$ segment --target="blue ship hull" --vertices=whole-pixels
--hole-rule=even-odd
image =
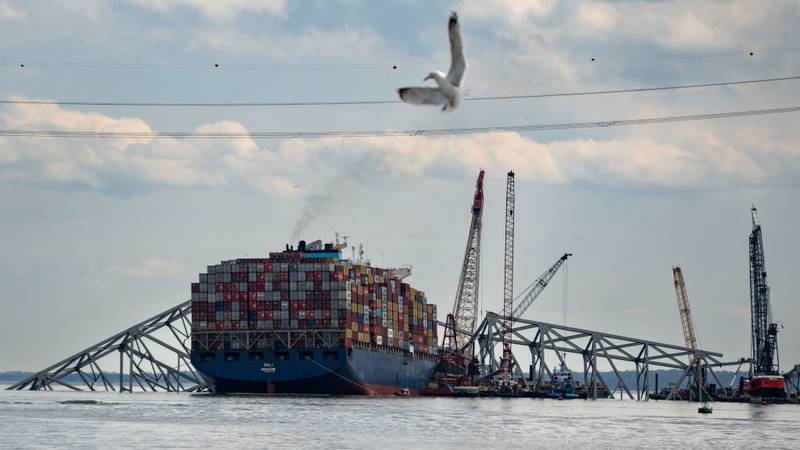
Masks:
[[[324,394],[343,395],[390,395],[405,387],[414,392],[424,389],[436,364],[436,360],[432,355],[412,354],[395,349],[357,348],[336,348],[328,349],[240,350],[192,351],[192,364],[214,387],[215,392],[226,393]]]

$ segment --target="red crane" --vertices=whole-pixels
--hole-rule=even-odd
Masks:
[[[456,350],[461,348],[475,330],[479,308],[480,255],[481,247],[482,214],[484,197],[483,188],[484,170],[481,170],[477,179],[475,192],[471,210],[472,215],[462,267],[452,313],[447,318],[443,348],[449,347]],[[469,333],[469,336],[455,332],[456,329]],[[465,356],[471,355],[472,351],[467,351]]]

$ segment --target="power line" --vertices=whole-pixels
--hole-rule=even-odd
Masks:
[[[61,101],[39,100],[0,100],[0,104],[43,105],[117,107],[195,107],[200,108],[211,107],[291,107],[359,105],[398,104],[404,103],[398,100],[363,100],[341,101],[316,101],[304,102],[300,101],[280,102],[203,102],[199,103],[183,102],[123,102],[101,101]],[[636,88],[550,93],[499,96],[465,97],[464,101],[487,101],[510,100],[599,95],[661,91],[741,85],[800,80],[800,75],[793,76],[734,81],[702,83],[678,85]]]
[[[349,68],[354,69],[380,69],[393,70],[397,68],[415,68],[428,66],[434,64],[447,64],[450,60],[426,59],[418,59],[407,61],[402,61],[363,63],[314,63],[265,63],[261,64],[212,62],[194,63],[168,63],[102,61],[30,60],[21,58],[17,59],[0,60],[0,66],[22,68],[31,67],[54,68],[103,69],[166,69],[189,70],[313,70],[320,69],[324,70]],[[777,47],[758,49],[732,49],[698,52],[631,55],[590,55],[564,58],[555,57],[551,58],[488,59],[470,59],[470,65],[474,67],[487,66],[502,66],[525,65],[630,62],[645,62],[665,60],[712,58],[784,54],[800,52],[800,47]]]
[[[289,132],[285,131],[265,132],[183,132],[95,131],[39,130],[28,130],[14,129],[0,130],[0,136],[12,137],[57,138],[103,138],[126,139],[161,139],[165,138],[180,139],[291,139],[295,138],[314,139],[337,137],[361,138],[368,137],[425,136],[465,135],[504,132],[531,132],[557,130],[598,128],[694,121],[765,115],[796,112],[800,111],[800,106],[778,108],[689,115],[603,121],[526,125],[516,125],[489,127],[429,129],[328,131],[305,131]]]

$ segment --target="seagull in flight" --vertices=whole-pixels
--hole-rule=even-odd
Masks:
[[[463,45],[457,13],[451,12],[448,25],[448,30],[451,53],[451,64],[447,74],[437,71],[428,74],[423,81],[434,79],[439,87],[405,87],[398,89],[399,98],[408,103],[420,105],[442,105],[442,111],[454,110],[459,104],[459,94],[466,67],[466,63],[463,52]]]

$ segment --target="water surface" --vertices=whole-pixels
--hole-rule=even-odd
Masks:
[[[209,449],[290,448],[481,448],[490,449],[515,448],[798,448],[800,406],[715,403],[712,415],[698,415],[697,404],[661,401],[578,400],[508,399],[481,398],[475,399],[376,397],[314,397],[216,396],[201,394],[146,393],[120,394],[115,393],[0,391],[0,448],[198,448]]]

